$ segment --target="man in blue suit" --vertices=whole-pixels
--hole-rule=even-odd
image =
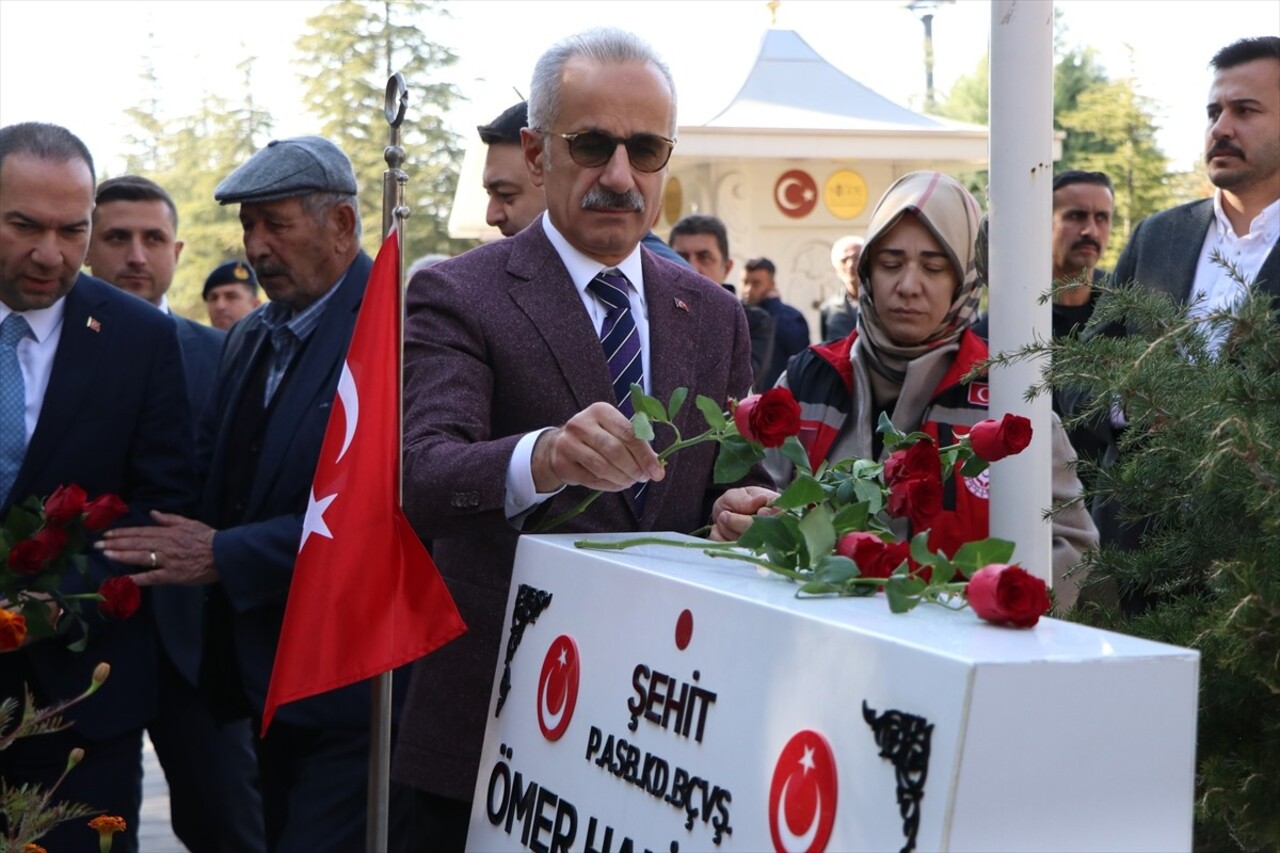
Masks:
[[[60,485],[76,483],[92,496],[116,492],[131,507],[123,524],[145,524],[149,511],[188,512],[195,497],[190,415],[175,325],[153,308],[80,271],[89,242],[94,201],[94,174],[91,156],[81,141],[61,126],[27,123],[0,128],[0,363],[0,443],[0,515],[30,496],[46,497]],[[43,706],[81,693],[98,661],[111,663],[112,675],[101,690],[70,712],[70,730],[20,740],[0,754],[0,776],[9,784],[51,785],[64,771],[70,749],[83,747],[86,756],[58,788],[58,799],[87,804],[124,817],[129,829],[115,838],[115,851],[136,851],[142,768],[142,732],[157,710],[157,643],[146,597],[141,612],[125,622],[108,622],[87,606],[88,642],[82,653],[67,650],[78,633],[35,642],[11,654],[0,655],[0,697],[21,698],[24,683]],[[79,820],[63,824],[40,841],[50,850],[97,851],[98,835]],[[93,553],[89,558],[90,582],[70,572],[63,587],[65,592],[88,592],[109,575],[126,569]]]
[[[152,590],[152,611],[162,652],[159,656],[159,713],[147,728],[169,785],[171,823],[176,834],[191,853],[238,853],[263,849],[264,839],[250,727],[246,718],[219,723],[197,689],[203,637],[203,590],[199,587],[163,586]],[[177,237],[178,213],[170,196],[161,186],[141,176],[127,175],[105,180],[97,189],[87,263],[94,275],[155,305],[176,323],[193,423],[198,423],[213,388],[224,333],[170,312],[167,297],[184,244]]]
[[[239,203],[246,256],[272,301],[237,323],[228,335],[208,416],[203,420],[199,445],[201,469],[207,476],[201,520],[158,515],[159,527],[114,530],[107,554],[155,570],[138,575],[139,584],[210,584],[210,623],[202,679],[230,706],[240,706],[260,721],[321,444],[372,262],[361,250],[356,180],[347,156],[325,139],[311,136],[272,141],[224,180],[214,193],[221,203]],[[268,846],[272,850],[354,850],[364,846],[370,699],[367,683],[282,706],[266,737],[256,741]],[[402,814],[394,791],[390,816],[393,837]]]

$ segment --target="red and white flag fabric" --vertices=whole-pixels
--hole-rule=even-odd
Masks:
[[[400,244],[398,228],[387,237],[374,263],[352,337],[315,472],[263,716],[263,734],[280,705],[358,682],[415,660],[462,634],[466,628],[434,563],[402,512],[398,477],[400,452],[400,310],[398,301]]]

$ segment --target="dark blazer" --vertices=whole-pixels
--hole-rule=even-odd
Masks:
[[[1126,283],[1135,279],[1146,288],[1167,293],[1176,300],[1186,301],[1190,296],[1196,270],[1206,234],[1214,219],[1213,199],[1204,199],[1154,214],[1136,226],[1112,273],[1115,283]],[[1276,245],[1268,254],[1256,278],[1256,286],[1280,298],[1280,245]]]
[[[161,585],[152,589],[155,622],[162,647],[183,677],[193,686],[197,684],[202,650],[204,589],[200,587]],[[216,378],[219,355],[226,336],[224,332],[177,315],[170,315],[175,323],[185,376],[193,427],[198,425],[211,396]]]
[[[46,497],[60,485],[76,483],[92,497],[111,492],[122,496],[131,510],[120,526],[150,523],[150,509],[189,514],[194,508],[195,491],[190,418],[175,325],[154,307],[82,273],[66,298],[61,333],[39,419],[11,494],[20,501],[32,495]],[[111,676],[100,691],[68,714],[78,732],[91,739],[101,739],[144,727],[156,711],[156,649],[149,594],[144,593],[144,611],[125,621],[104,621],[91,603],[83,608],[89,623],[89,643],[83,652],[68,652],[60,640],[39,641],[12,655],[0,655],[0,697],[22,695],[14,680],[23,657],[48,698],[68,698],[87,687],[93,669],[100,660],[112,664]],[[126,567],[110,563],[95,552],[88,554],[92,581],[87,583],[74,571],[67,572],[67,591],[90,591],[110,574],[124,574]]]
[[[510,238],[485,245],[416,274],[407,291],[404,503],[408,518],[422,537],[433,540],[433,554],[468,628],[466,635],[416,662],[393,764],[393,778],[456,800],[470,800],[477,771],[518,533],[504,515],[505,479],[513,448],[525,433],[562,423],[594,402],[615,402],[609,371],[594,327],[566,270],[539,222]],[[700,393],[723,403],[746,394],[751,384],[750,341],[745,316],[736,299],[710,280],[642,249],[645,296],[649,317],[651,393],[664,402],[682,385],[691,391],[678,425],[686,438],[706,428],[692,400]],[[692,531],[708,522],[710,505],[721,489],[712,486],[714,444],[683,450],[668,466],[665,479],[648,487],[642,516],[637,514],[630,490],[605,496],[559,530],[569,532],[632,530]],[[526,527],[568,511],[588,493],[584,488],[568,488],[531,514]],[[670,430],[657,428],[657,446],[671,443]]]
[[[229,631],[245,694],[253,711],[260,715],[263,708],[313,478],[338,381],[372,265],[371,259],[361,252],[333,293],[317,326],[289,370],[264,431],[259,461],[240,525],[220,530],[214,537],[215,561],[230,608]],[[211,524],[216,522],[229,458],[248,449],[230,446],[231,428],[255,362],[269,335],[260,308],[230,329],[220,365],[212,405],[203,421],[199,445],[201,470],[207,476],[202,515]],[[277,720],[313,728],[368,728],[368,685],[356,685],[281,707]],[[233,650],[217,647],[206,654],[225,654]]]

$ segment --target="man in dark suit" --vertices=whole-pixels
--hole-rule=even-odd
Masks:
[[[727,227],[719,218],[708,214],[690,214],[680,219],[672,229],[669,237],[671,248],[694,269],[732,293],[736,294],[735,286],[727,281],[734,264],[729,252]],[[768,390],[758,387],[755,380],[764,377],[765,372],[772,362],[775,332],[774,318],[763,309],[743,303],[751,340],[753,387],[757,390]]]
[[[806,349],[810,343],[809,331],[805,317],[798,309],[784,303],[780,297],[775,277],[777,268],[769,258],[760,257],[748,260],[745,265],[742,298],[744,303],[759,307],[771,315],[775,324],[773,353],[771,362],[755,385],[762,390],[772,388],[785,370],[791,357]]]
[[[307,136],[270,142],[220,184],[214,196],[222,203],[239,203],[246,255],[272,301],[236,324],[227,337],[211,407],[201,429],[200,460],[207,478],[201,521],[162,514],[159,527],[115,531],[107,552],[117,559],[160,568],[138,575],[139,584],[211,584],[208,638],[202,680],[219,689],[224,702],[250,711],[257,731],[260,723],[316,463],[372,261],[360,250],[357,184],[349,160],[336,146],[321,137]],[[364,846],[370,703],[369,685],[361,684],[282,706],[265,738],[256,741],[268,847],[273,850],[352,850]],[[393,795],[391,827],[402,813]]]
[[[435,559],[469,628],[462,638],[416,663],[393,762],[392,777],[418,788],[418,836],[423,849],[459,850],[464,842],[518,535],[574,507],[591,488],[608,492],[560,530],[573,531],[634,530],[691,531],[708,523],[719,490],[712,485],[713,445],[684,450],[664,471],[651,445],[637,438],[628,419],[630,378],[664,401],[681,386],[723,402],[746,394],[751,382],[749,339],[745,317],[732,296],[702,276],[662,259],[640,244],[655,217],[676,125],[674,86],[667,68],[634,35],[603,29],[567,39],[544,54],[535,68],[523,145],[529,173],[546,194],[547,214],[513,237],[486,245],[417,273],[409,288],[406,333],[405,510],[420,535],[433,540]],[[678,420],[684,434],[696,433],[702,416],[687,406]],[[600,336],[610,341],[621,327],[623,339],[613,342],[622,359],[607,360]]]
[[[1210,63],[1215,72],[1209,93],[1205,153],[1208,175],[1216,190],[1211,198],[1189,203],[1153,215],[1137,224],[1112,274],[1117,283],[1136,281],[1146,288],[1167,293],[1177,301],[1192,303],[1195,315],[1232,308],[1244,294],[1230,272],[1212,260],[1216,253],[1235,265],[1246,282],[1271,295],[1280,309],[1280,37],[1269,36],[1239,40],[1217,52]],[[1094,508],[1094,518],[1103,540],[1127,549],[1136,546],[1141,529],[1121,525],[1117,504],[1108,501]],[[1110,423],[1101,427],[1109,458],[1116,454]]]
[[[1204,300],[1203,312],[1233,306],[1241,293],[1227,271],[1210,260],[1215,250],[1238,266],[1246,281],[1256,281],[1256,286],[1280,297],[1280,243],[1276,242],[1280,213],[1280,36],[1243,39],[1220,50],[1210,63],[1215,71],[1208,99],[1208,122],[1205,143],[1208,176],[1217,189],[1212,198],[1180,206],[1151,216],[1137,225],[1114,270],[1116,282],[1135,280],[1150,289],[1166,292],[1179,301]]]
[[[0,128],[0,342],[16,351],[17,375],[0,372],[0,386],[21,392],[4,400],[17,403],[17,423],[10,425],[6,410],[0,445],[0,515],[30,496],[46,497],[61,485],[78,484],[91,496],[118,493],[131,508],[125,523],[144,524],[149,511],[190,512],[195,497],[190,417],[175,325],[157,310],[80,271],[89,242],[94,198],[93,160],[81,140],[59,126],[29,123]],[[24,682],[42,707],[83,692],[98,661],[110,662],[113,672],[101,690],[70,712],[71,730],[22,739],[0,754],[0,775],[9,784],[52,785],[65,770],[70,749],[81,746],[86,756],[58,788],[57,799],[87,804],[124,817],[129,829],[116,837],[115,850],[136,852],[142,769],[142,731],[157,711],[157,669],[155,633],[146,599],[142,611],[125,622],[106,621],[87,606],[88,644],[82,652],[68,651],[67,644],[78,632],[32,643],[15,653],[0,655],[0,697],[21,699]],[[50,850],[97,851],[98,835],[78,820],[60,826],[40,841]],[[64,592],[91,592],[108,575],[121,573],[124,567],[91,553],[89,582],[69,571]],[[13,342],[3,329],[20,328]]]
[[[171,822],[175,833],[191,853],[262,850],[264,842],[251,733],[247,718],[219,724],[197,689],[202,650],[204,595],[201,587],[161,586],[152,590],[153,613],[162,652],[159,658],[159,713],[147,728],[168,782]],[[105,180],[97,189],[92,234],[86,260],[94,275],[155,305],[176,323],[193,423],[198,423],[213,388],[224,333],[170,312],[167,297],[184,243],[177,238],[178,213],[172,200],[164,188],[144,177],[128,175]]]

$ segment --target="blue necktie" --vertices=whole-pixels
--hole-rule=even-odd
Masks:
[[[17,343],[31,332],[26,318],[15,312],[8,315],[0,325],[0,503],[8,503],[8,498],[24,459],[26,446],[26,418],[25,382],[16,351]]]
[[[601,343],[609,367],[618,408],[628,419],[635,413],[631,398],[631,384],[643,385],[643,369],[639,333],[633,318],[629,296],[630,282],[619,270],[604,270],[587,285],[590,292],[608,308],[601,332]],[[633,487],[636,512],[642,515],[644,506],[644,493],[648,483],[640,482]]]

